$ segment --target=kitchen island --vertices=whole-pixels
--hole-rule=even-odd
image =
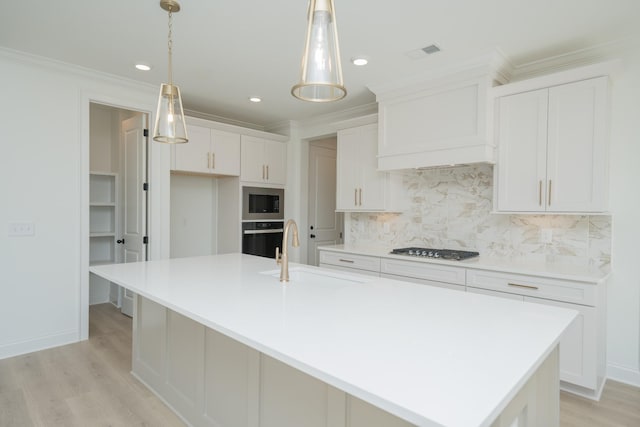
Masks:
[[[308,266],[290,265],[291,282],[282,285],[278,279],[279,272],[273,260],[241,254],[221,255],[91,267],[90,271],[136,293],[132,371],[191,425],[283,427],[290,426],[512,426],[514,421],[543,426],[559,425],[558,343],[561,335],[577,315],[574,311],[534,304],[522,303],[387,279],[348,274]]]

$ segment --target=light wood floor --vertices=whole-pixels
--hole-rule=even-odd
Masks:
[[[185,426],[182,422],[158,399],[131,375],[131,319],[121,314],[110,303],[90,307],[90,340],[8,359],[0,360],[0,427],[59,426],[69,427],[104,426]],[[607,427],[611,426],[640,427],[640,389],[608,380],[600,402],[595,402],[565,393],[561,393],[561,427]]]

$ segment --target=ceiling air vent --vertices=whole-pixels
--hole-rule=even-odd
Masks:
[[[413,59],[420,59],[441,51],[441,50],[436,44],[432,44],[425,47],[418,49],[416,49],[406,53],[407,56]]]
[[[440,48],[434,44],[422,48],[422,49],[426,54],[430,55],[440,51]]]

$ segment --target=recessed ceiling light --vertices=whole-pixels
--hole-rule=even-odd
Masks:
[[[368,64],[368,59],[367,59],[363,57],[355,57],[351,59],[351,61],[352,63],[357,66],[363,66]]]
[[[262,101],[263,100],[259,97],[250,97],[249,100],[250,101],[254,103],[258,103]]]
[[[148,65],[143,63],[139,63],[135,65],[135,68],[142,71],[147,71],[151,70],[151,66]]]

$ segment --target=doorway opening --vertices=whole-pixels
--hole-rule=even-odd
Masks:
[[[142,261],[147,260],[148,193],[147,188],[148,152],[148,114],[91,102],[89,108],[89,265]],[[111,304],[127,316],[133,316],[133,294],[117,285],[97,276],[89,273],[89,306],[101,304]]]
[[[337,140],[336,136],[331,136],[309,142],[308,197],[308,230],[307,260],[308,264],[317,266],[319,263],[318,246],[339,244],[343,242],[344,224],[344,214],[336,211],[336,178]]]

